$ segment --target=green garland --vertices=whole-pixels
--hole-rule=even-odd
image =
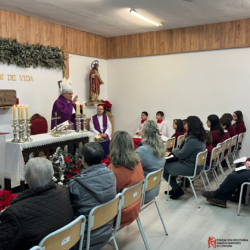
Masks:
[[[20,44],[16,39],[9,39],[0,37],[0,62],[6,63],[9,65],[13,64],[18,66],[28,68],[32,66],[36,69],[38,66],[52,69],[50,68],[56,69],[56,68],[64,70],[66,67],[64,62],[66,58],[62,50],[57,47],[43,46],[39,44],[35,45],[31,45],[27,43]]]

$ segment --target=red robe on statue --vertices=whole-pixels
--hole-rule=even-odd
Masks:
[[[89,99],[90,101],[93,97],[93,93],[97,93],[98,97],[100,93],[100,79],[98,75],[99,75],[99,72],[94,69],[91,69],[89,76],[90,87],[89,90]],[[95,78],[92,78],[92,74],[96,74],[97,72],[97,75],[95,75]]]

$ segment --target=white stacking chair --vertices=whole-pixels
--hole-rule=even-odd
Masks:
[[[229,157],[231,153],[232,138],[230,138],[226,140],[225,141],[224,156],[225,157],[223,157],[226,162],[229,169],[232,174],[233,171],[231,165],[229,161]],[[227,149],[227,154],[226,152]]]
[[[231,158],[232,156],[233,160],[236,160],[235,151],[235,149],[237,144],[238,136],[239,135],[236,135],[232,137],[232,141],[229,155],[228,156],[228,160],[230,156]]]
[[[174,149],[175,145],[175,142],[176,138],[174,137],[169,139],[166,141],[166,151],[168,151],[170,149]]]
[[[178,137],[177,140],[177,146],[180,146],[181,142],[186,138],[184,137],[186,136],[182,135]]]
[[[82,250],[86,220],[85,216],[82,215],[78,217],[73,221],[60,229],[59,229],[45,237],[44,239],[40,241],[39,245],[32,248],[30,249],[35,250],[68,250],[72,247],[80,240],[79,245],[79,250]]]
[[[87,238],[86,245],[86,250],[90,250],[91,231],[92,231],[104,225],[110,221],[117,216],[116,226],[117,225],[118,225],[121,211],[122,203],[122,193],[118,193],[114,199],[104,204],[94,207],[90,212],[88,218]],[[110,240],[113,240],[115,247],[116,250],[118,250],[118,247],[115,238],[114,232],[112,232],[112,236],[111,236]]]
[[[224,159],[225,141],[226,142],[225,140],[224,142],[220,143],[217,144],[217,148],[219,145],[220,149],[218,162],[218,166],[221,172],[223,178],[225,181],[226,176],[221,164],[221,163]]]
[[[240,158],[239,152],[242,148],[243,142],[244,133],[242,133],[238,135],[238,137],[237,144],[235,148],[234,153],[236,157],[236,158]]]
[[[121,194],[122,196],[122,205],[121,212],[117,218],[118,223],[116,223],[115,230],[114,228],[113,233],[114,235],[126,226],[120,227],[122,215],[122,209],[124,209],[130,206],[136,202],[140,199],[143,201],[143,196],[144,184],[145,180],[142,180],[141,182],[137,184],[130,187],[124,189]],[[147,250],[150,250],[144,231],[140,220],[139,215],[136,219],[139,229],[141,233],[144,244]]]
[[[245,199],[245,205],[249,205],[248,204],[250,189],[250,182],[245,182],[241,185],[240,198],[238,206],[238,217],[240,214],[241,205],[242,197],[243,189],[245,185],[248,185]]]
[[[166,235],[168,235],[168,233],[166,229],[165,224],[161,215],[160,210],[157,203],[156,198],[159,194],[159,192],[157,194],[152,200],[146,203],[144,203],[145,201],[146,192],[151,190],[158,186],[159,186],[159,190],[160,192],[160,190],[162,179],[164,168],[162,168],[158,170],[150,173],[146,176],[144,186],[142,205],[142,207],[140,211],[140,213],[150,206],[150,205],[155,204],[159,215]]]
[[[206,178],[210,189],[212,192],[212,189],[209,180],[208,175],[211,171],[212,172],[214,179],[218,188],[219,188],[220,182],[215,168],[218,166],[218,162],[220,154],[220,146],[214,147],[211,153],[211,156],[209,165],[208,169],[205,169],[204,172]]]
[[[206,186],[203,179],[202,174],[204,172],[206,164],[207,153],[207,149],[203,152],[201,152],[197,154],[196,159],[194,171],[194,175],[192,176],[184,176],[180,175],[178,176],[184,177],[184,181],[183,185],[185,189],[185,179],[186,177],[189,181],[193,191],[195,197],[199,209],[200,207],[200,205],[196,195],[196,193],[192,182],[200,177],[201,177],[205,190],[207,190]],[[169,186],[171,175],[169,175],[168,184],[167,201],[169,198]],[[198,166],[202,166],[202,168],[199,174],[196,174],[197,168]]]

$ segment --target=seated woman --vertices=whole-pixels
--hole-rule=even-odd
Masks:
[[[221,207],[226,208],[227,204],[227,200],[230,200],[238,185],[240,185],[245,182],[249,182],[250,176],[250,170],[249,172],[250,166],[250,158],[248,158],[245,163],[246,169],[246,170],[235,171],[229,174],[224,181],[216,191],[206,191],[202,193],[203,197],[205,197],[209,203]]]
[[[233,116],[229,113],[224,113],[226,114],[223,114],[221,118],[220,117],[220,121],[222,119],[229,119],[230,121],[230,125],[227,129],[230,135],[230,137],[232,137],[236,135],[236,133],[235,129],[232,124],[231,124],[233,120]]]
[[[179,187],[176,181],[176,176],[179,175],[188,176],[194,174],[195,163],[197,154],[206,150],[205,140],[206,136],[205,135],[205,131],[202,123],[198,117],[194,116],[188,116],[186,126],[187,133],[184,140],[179,147],[175,148],[171,153],[178,159],[169,163],[167,162],[164,169],[164,174],[163,176],[166,181],[168,181],[169,174],[171,174],[170,183],[172,189],[170,192],[171,196],[169,197],[172,199],[176,199],[184,194],[183,190]],[[197,167],[197,175],[201,169]]]
[[[221,118],[220,121],[222,127],[224,131],[224,135],[223,139],[226,140],[231,138],[229,133],[228,128],[229,128],[231,124],[230,120],[225,118]]]
[[[12,250],[18,249],[23,250],[28,250],[39,243],[44,237],[74,220],[73,210],[70,203],[70,197],[69,190],[65,186],[57,185],[52,181],[52,179],[54,172],[52,164],[49,160],[42,158],[31,158],[26,165],[25,179],[28,184],[30,189],[26,190],[13,199],[10,206],[1,214],[0,233],[0,249],[3,250],[5,249]]]
[[[186,131],[185,130],[183,126],[183,121],[180,119],[175,119],[173,120],[173,124],[172,126],[175,131],[176,132],[172,135],[172,139],[174,137],[176,138],[175,143],[175,148],[177,144],[178,137],[185,134]]]
[[[224,140],[224,134],[225,134],[223,129],[220,123],[219,118],[217,115],[209,115],[207,119],[207,125],[210,129],[210,131],[212,135],[213,139],[213,144],[212,142],[213,147],[216,147],[218,143],[222,143]]]
[[[152,120],[150,120],[145,122],[142,131],[142,146],[138,147],[135,151],[138,155],[141,161],[142,168],[143,168],[145,178],[150,172],[153,172],[163,167],[164,167],[165,161],[165,155],[166,151],[164,145],[164,143],[158,133],[159,133],[158,129],[157,128],[157,123]],[[159,186],[158,186],[151,190],[146,193],[145,202],[148,202],[154,198],[159,192]]]
[[[112,169],[116,177],[117,184],[116,189],[117,193],[120,193],[124,189],[139,183],[144,179],[143,171],[138,155],[134,152],[134,148],[133,141],[131,137],[127,132],[123,131],[117,131],[112,138],[110,145],[110,153],[109,157],[110,161],[109,169]],[[121,226],[129,225],[138,217],[141,204],[141,199],[135,203],[128,207],[122,210],[121,219]]]
[[[244,122],[243,115],[241,111],[235,111],[233,114],[233,119],[235,122],[235,124],[233,125],[235,129],[236,133],[236,134],[240,135],[239,134],[246,132],[246,128]]]

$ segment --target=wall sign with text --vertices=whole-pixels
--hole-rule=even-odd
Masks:
[[[5,79],[9,81],[15,81],[17,80],[17,76],[15,75],[9,74],[3,75],[5,74],[0,74],[0,80],[4,80]],[[33,77],[28,75],[19,75],[20,80],[23,81],[33,81]]]

